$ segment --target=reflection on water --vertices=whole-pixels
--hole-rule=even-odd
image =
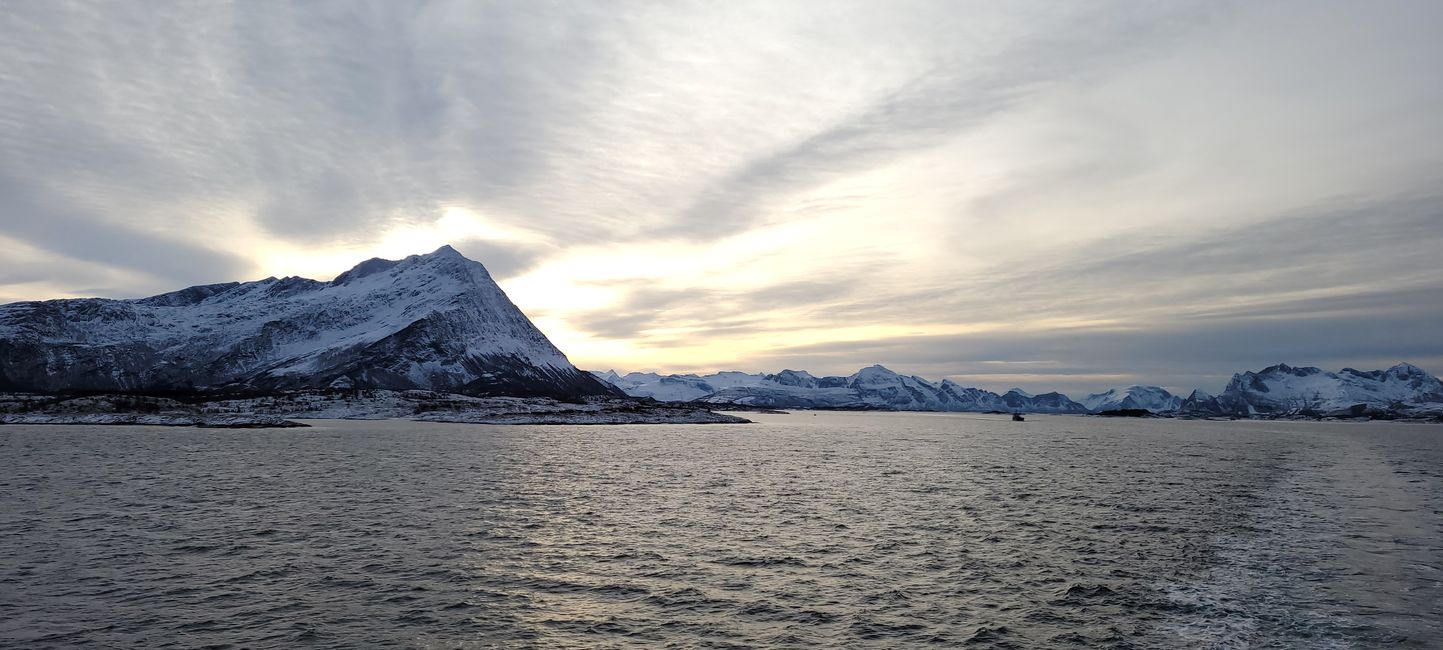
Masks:
[[[971,647],[1431,647],[1443,633],[1443,427],[1429,425],[1144,421],[1035,416],[1022,423],[946,414],[800,413],[753,416],[759,424],[740,426],[535,427],[329,421],[307,430],[233,431],[137,428],[3,427],[0,442],[0,645],[20,647],[339,647],[638,646],[710,647],[967,645]]]

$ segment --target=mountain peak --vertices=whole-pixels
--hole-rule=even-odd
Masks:
[[[815,387],[816,383],[816,378],[808,372],[788,369],[785,369],[773,375],[767,375],[766,378],[776,382],[781,385],[799,387]]]
[[[471,261],[450,245],[448,244],[444,244],[432,252],[424,256],[427,257],[454,257]]]
[[[362,262],[351,269],[337,276],[330,284],[337,285],[344,285],[366,277],[393,270],[404,273],[427,269],[445,269],[447,273],[460,277],[464,276],[476,281],[480,277],[471,274],[475,271],[479,271],[489,280],[489,273],[482,264],[466,257],[450,245],[444,245],[429,253],[411,255],[399,260],[393,260],[376,257]]]
[[[1279,363],[1268,367],[1256,374],[1263,375],[1285,374],[1302,377],[1324,372],[1319,368],[1306,366],[1300,367],[1294,367],[1284,363]]]
[[[400,261],[378,258],[372,258],[359,263],[346,272],[342,273],[332,280],[333,285],[343,285],[358,279],[389,270],[397,265]]]
[[[199,286],[135,301],[57,301],[53,304],[7,306],[6,317],[21,326],[0,329],[0,389],[46,392],[81,390],[201,390],[270,392],[344,385],[357,388],[422,389],[473,394],[546,395],[564,397],[610,394],[615,391],[576,369],[510,300],[479,263],[467,259],[449,245],[427,255],[410,255],[401,261],[370,258],[327,283],[295,277]],[[36,366],[33,359],[60,358],[67,361],[54,367]],[[88,370],[99,366],[113,369],[105,374]]]
[[[1403,376],[1407,376],[1415,374],[1428,374],[1424,370],[1410,363],[1405,362],[1401,362],[1388,369],[1387,373]]]
[[[879,364],[875,364],[859,370],[848,378],[848,383],[853,385],[860,384],[892,384],[900,380],[901,376],[887,368]]]
[[[1134,384],[1126,387],[1115,387],[1099,393],[1091,394],[1082,400],[1082,404],[1094,411],[1101,411],[1123,409],[1145,409],[1156,413],[1175,410],[1183,400],[1158,386],[1146,386]]]

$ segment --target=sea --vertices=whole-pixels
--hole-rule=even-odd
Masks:
[[[230,430],[146,427],[0,426],[0,648],[52,648],[1443,648],[1443,424],[1116,419],[1033,415],[1024,422],[980,414],[798,412],[748,415],[749,425],[500,426],[382,421],[311,421],[306,429]]]

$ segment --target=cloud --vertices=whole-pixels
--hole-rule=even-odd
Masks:
[[[981,64],[963,51],[943,51],[927,67],[858,110],[773,153],[747,161],[706,188],[665,234],[713,238],[746,228],[760,218],[769,203],[793,193],[825,184],[836,177],[864,172],[983,125],[986,121],[1027,101],[1056,82],[1097,74],[1097,69],[1146,53],[1186,27],[1179,17],[1196,15],[1196,10],[1180,5],[1165,10],[1147,9],[1131,19],[1093,15],[1037,15],[1051,29],[1017,35],[1017,41]]]
[[[1255,225],[1230,228],[1202,236],[1124,239],[1059,260],[1042,260],[940,286],[926,286],[842,300],[825,310],[832,320],[905,323],[919,321],[964,322],[983,326],[979,332],[954,335],[904,336],[891,340],[847,340],[779,347],[755,354],[752,363],[759,369],[802,367],[841,374],[875,361],[923,375],[980,378],[1000,374],[1007,385],[1022,383],[1041,389],[1073,387],[1096,390],[1118,381],[1069,378],[1078,374],[1172,382],[1188,388],[1187,375],[1214,383],[1236,371],[1280,362],[1325,365],[1390,365],[1406,358],[1422,363],[1443,353],[1432,324],[1443,318],[1443,284],[1438,283],[1432,258],[1443,242],[1443,202],[1427,196],[1343,205],[1329,204],[1270,221],[1262,233]]]
[[[1364,359],[1415,349],[1417,361],[1435,348],[1407,319],[1441,286],[1435,252],[1443,241],[1443,150],[1419,144],[1443,140],[1436,26],[1443,9],[1424,3],[1361,7],[1354,3],[971,3],[950,1],[642,4],[431,1],[153,3],[145,13],[106,3],[60,0],[9,5],[0,15],[0,236],[0,294],[10,299],[54,297],[100,286],[117,295],[140,295],[206,282],[298,273],[324,278],[371,256],[400,257],[449,243],[484,263],[579,363],[624,368],[647,362],[691,369],[813,363],[835,373],[869,363],[910,364],[935,375],[1054,375],[1064,382],[1111,381],[1125,371],[1112,353],[1159,377],[1217,377],[1216,358],[1244,364]],[[1357,332],[1372,314],[1397,329],[1392,338]],[[1310,333],[1285,337],[1288,323]]]
[[[684,330],[693,339],[786,330],[792,327],[793,315],[828,310],[830,305],[847,302],[863,283],[861,279],[879,267],[875,264],[865,264],[827,278],[786,281],[748,289],[698,288],[671,289],[658,287],[651,281],[628,280],[595,283],[601,286],[621,289],[625,297],[605,308],[577,314],[572,319],[573,325],[598,337],[649,340],[648,330],[661,328]],[[676,332],[664,332],[648,342],[656,347],[675,342]]]
[[[546,249],[515,241],[490,241],[473,239],[459,242],[455,245],[459,252],[471,259],[478,260],[485,260],[484,265],[493,278],[501,280],[521,274],[541,263],[547,254]]]
[[[1300,291],[1332,298],[1387,288],[1439,286],[1431,259],[1443,240],[1443,196],[1422,195],[1324,204],[1232,227],[1144,232],[1101,238],[1085,246],[1020,257],[1007,256],[995,265],[938,283],[928,282],[836,306],[836,315],[906,320],[925,317],[930,313],[966,313],[974,321],[1037,321],[1049,319],[1144,321],[1178,313],[1204,315],[1217,310],[1224,314],[1240,307],[1287,302]]]
[[[2,234],[60,256],[46,261],[59,268],[67,263],[64,258],[102,264],[147,274],[154,278],[199,278],[200,282],[219,281],[251,273],[254,266],[235,254],[112,224],[106,220],[36,193],[31,187],[0,170],[0,196],[5,197],[7,220]],[[62,274],[55,271],[45,271],[51,278]]]
[[[1435,325],[1443,315],[1443,289],[1410,296],[1424,300],[1410,307],[1398,306],[1393,295],[1375,295],[1359,300],[1366,308],[1337,313],[1329,300],[1316,305],[1303,301],[1290,306],[1291,317],[1301,313],[1316,315],[1286,318],[1183,320],[1152,324],[1146,329],[1080,329],[1072,331],[998,332],[960,336],[913,337],[886,341],[834,342],[771,352],[763,362],[765,368],[797,367],[822,368],[829,372],[848,372],[870,361],[883,362],[897,370],[936,378],[953,377],[970,384],[1000,391],[1017,384],[1036,390],[1094,391],[1113,385],[1147,381],[1186,390],[1197,387],[1216,393],[1233,373],[1282,362],[1336,369],[1346,366],[1373,369],[1409,359],[1437,370],[1443,367],[1443,342],[1437,338]],[[1093,374],[1114,378],[1099,381]]]
[[[624,300],[606,308],[581,315],[577,320],[579,327],[594,335],[607,338],[629,338],[637,336],[658,323],[668,319],[669,311],[679,307],[691,309],[707,300],[708,293],[685,290],[674,290],[637,287],[627,292]]]

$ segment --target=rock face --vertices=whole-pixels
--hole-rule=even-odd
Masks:
[[[612,387],[579,370],[513,305],[482,266],[447,246],[432,253],[395,260],[370,259],[329,282],[294,277],[200,286],[138,300],[80,299],[14,303],[0,306],[0,390],[36,392],[102,391],[107,392],[274,392],[311,388],[423,389],[468,394],[570,397],[619,394]]]
[[[1221,404],[1217,398],[1201,390],[1194,390],[1187,398],[1183,399],[1178,409],[1178,414],[1199,417],[1211,417],[1229,415],[1228,411]]]
[[[613,371],[596,375],[632,396],[651,397],[663,401],[697,401],[711,405],[731,404],[767,408],[869,409],[923,411],[1017,411],[1056,413],[1086,413],[1086,408],[1058,393],[1034,396],[1014,391],[1004,396],[976,388],[964,387],[950,380],[935,383],[916,376],[900,375],[878,364],[846,377],[817,377],[803,371],[785,370],[775,374],[718,373],[713,375],[658,375],[654,373],[631,373],[623,376]]]
[[[1222,415],[1330,415],[1349,416],[1355,412],[1366,414],[1375,413],[1410,414],[1443,412],[1443,381],[1411,364],[1401,363],[1386,370],[1362,371],[1346,368],[1337,373],[1326,372],[1314,367],[1292,367],[1285,364],[1274,365],[1261,371],[1236,374],[1216,401]]]
[[[1014,389],[1002,396],[1010,410],[1042,413],[1087,413],[1088,409],[1084,405],[1072,400],[1065,395],[1055,391],[1038,395],[1029,395]]]

